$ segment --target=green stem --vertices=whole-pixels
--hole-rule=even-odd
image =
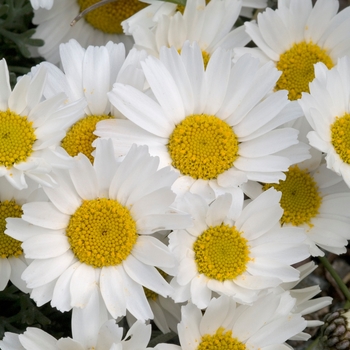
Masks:
[[[317,346],[319,341],[319,337],[318,337],[305,349],[308,350],[313,350]]]
[[[326,257],[319,257],[319,259],[324,266],[328,271],[334,279],[342,292],[348,301],[350,302],[350,292],[349,290],[342,280],[338,274],[329,262]]]

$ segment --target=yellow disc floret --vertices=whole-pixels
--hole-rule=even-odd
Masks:
[[[199,236],[193,245],[193,249],[195,253],[195,261],[197,266],[198,272],[204,274],[209,278],[221,281],[230,280],[234,279],[245,271],[247,266],[247,262],[250,261],[249,253],[250,253],[247,241],[237,229],[228,225],[221,224],[220,226],[210,227]]]
[[[85,17],[86,21],[94,28],[106,33],[113,34],[123,34],[123,30],[121,24],[121,22],[125,20],[137,12],[149,5],[138,0],[118,0],[113,2],[107,3],[95,9],[88,13]],[[99,2],[101,0],[78,0],[78,4],[81,12],[93,5]]]
[[[286,179],[278,184],[268,184],[264,185],[263,189],[266,190],[271,187],[273,187],[278,191],[282,192],[282,195],[280,203],[284,211],[283,215],[281,219],[281,224],[288,223],[297,226],[304,224],[311,226],[310,220],[318,214],[322,199],[319,193],[317,185],[312,176],[308,172],[307,170],[300,170],[298,166],[292,166],[286,174]]]
[[[323,62],[330,70],[334,65],[332,60],[328,55],[326,51],[317,45],[312,43],[300,42],[301,43],[294,44],[291,49],[280,55],[280,59],[277,63],[277,69],[283,72],[276,85],[276,90],[289,90],[289,100],[296,100],[301,97],[302,92],[309,92],[309,83],[315,78],[314,69],[314,63]]]
[[[82,153],[88,157],[93,164],[93,158],[91,154],[95,148],[92,145],[93,141],[98,137],[92,133],[96,130],[96,125],[99,121],[114,118],[107,115],[102,115],[98,116],[94,115],[89,115],[75,123],[67,132],[65,138],[62,140],[61,145],[67,152],[70,156],[74,157],[80,153]]]
[[[202,54],[204,67],[206,70],[209,61],[210,59],[210,54],[205,51],[202,50]]]
[[[82,204],[71,217],[66,232],[72,250],[76,257],[83,263],[99,268],[105,266],[115,266],[119,264],[128,257],[137,239],[136,224],[131,215],[128,209],[115,200],[102,198],[91,200],[85,200]]]
[[[168,148],[169,153],[172,160],[172,165],[180,171],[184,175],[188,175],[195,179],[215,179],[220,174],[232,167],[233,163],[238,156],[238,139],[232,129],[227,123],[216,117],[210,115],[203,114],[199,115],[192,115],[187,117],[180,123],[175,128],[169,139]]]
[[[350,114],[346,114],[341,117],[336,117],[335,122],[331,126],[332,144],[336,152],[344,163],[350,164]]]
[[[14,165],[25,161],[31,155],[33,150],[32,148],[36,138],[32,124],[32,122],[28,122],[27,117],[19,115],[9,110],[5,112],[0,110],[0,164],[6,167],[10,167]]]
[[[9,236],[4,233],[6,229],[6,218],[19,218],[22,216],[23,212],[20,205],[19,205],[13,200],[9,201],[5,200],[7,201],[0,202],[0,258],[7,258],[12,256],[17,257],[22,254],[21,242]]]
[[[209,334],[203,335],[201,339],[200,343],[196,349],[197,350],[246,350],[246,346],[236,338],[232,337],[232,331],[225,331],[224,327],[220,327],[213,335]]]

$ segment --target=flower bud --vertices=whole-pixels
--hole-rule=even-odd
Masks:
[[[324,319],[324,324],[321,329],[321,334],[320,343],[324,350],[343,350],[350,349],[350,327],[349,323],[350,315],[350,310],[339,309],[337,311],[327,314]]]

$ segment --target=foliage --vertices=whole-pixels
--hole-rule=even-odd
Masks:
[[[5,57],[11,73],[11,83],[13,86],[16,79],[16,75],[22,75],[27,73],[31,67],[39,63],[42,60],[39,58],[30,58],[34,54],[36,47],[43,45],[43,41],[39,39],[33,39],[32,37],[35,32],[35,29],[31,23],[33,15],[32,7],[29,0],[4,0],[0,7],[0,59]]]

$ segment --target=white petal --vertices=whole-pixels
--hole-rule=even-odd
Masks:
[[[302,331],[306,326],[306,321],[299,315],[287,315],[289,316],[284,316],[277,319],[264,326],[249,339],[248,343],[257,344],[262,347],[269,345],[281,343],[285,341],[290,337]],[[286,323],[288,325],[286,328]]]
[[[202,274],[199,275],[192,279],[191,284],[191,299],[192,301],[198,308],[203,309],[207,307],[210,301],[212,295],[212,291],[207,287],[207,284],[208,278]]]
[[[153,266],[168,267],[174,267],[174,261],[171,255],[167,246],[157,239],[151,236],[146,236],[140,235],[137,240],[132,250],[131,254],[135,256],[139,260],[143,263],[149,265]]]
[[[207,114],[214,115],[217,113],[220,108],[225,97],[227,90],[227,86],[229,81],[231,66],[231,51],[225,51],[220,48],[214,52],[209,61],[205,72],[206,82],[208,86],[208,98],[206,102],[205,110]]]
[[[28,265],[24,262],[23,262],[21,258],[10,257],[9,256],[8,261],[10,264],[11,268],[11,272],[10,279],[13,284],[24,293],[29,293],[30,289],[26,287],[26,285],[24,281],[21,277],[22,274],[27,267]],[[0,263],[1,265],[1,260]]]
[[[102,297],[109,312],[114,318],[120,317],[126,315],[126,300],[124,294],[124,282],[120,270],[123,266],[109,266],[107,267],[103,267],[100,276],[100,288]]]
[[[186,349],[196,349],[202,337],[199,329],[199,325],[202,317],[202,313],[194,304],[190,303],[183,307],[182,308],[182,322],[178,326],[178,330],[179,336],[182,344],[186,344]]]
[[[21,114],[26,108],[27,104],[27,95],[31,78],[30,79],[29,75],[24,75],[18,82],[14,88],[8,100],[8,103],[9,109],[17,113],[17,114]]]
[[[217,181],[219,186],[226,188],[238,186],[243,184],[248,181],[247,174],[243,171],[237,170],[236,168],[232,167],[223,173],[219,175],[218,174]]]
[[[48,202],[34,202],[32,203],[27,203],[22,206],[22,209],[24,213],[22,216],[22,219],[31,224],[54,230],[66,228],[70,220],[70,216],[59,212],[53,204]]]
[[[49,283],[58,277],[69,267],[72,262],[74,258],[73,254],[70,250],[60,256],[48,259],[34,260],[23,273],[22,277],[26,282],[28,288],[34,288],[42,286]]]
[[[6,224],[7,230],[6,228],[5,233],[11,237],[16,239],[22,242],[29,238],[39,234],[46,234],[52,232],[51,230],[33,225],[28,223],[20,218],[7,218],[6,220]]]
[[[81,261],[77,261],[66,269],[61,275],[58,279],[55,285],[53,292],[51,303],[52,306],[57,308],[59,311],[64,312],[71,310],[72,307],[71,302],[71,297],[70,288],[71,278],[77,268],[81,265]]]
[[[112,104],[124,115],[135,124],[153,134],[166,138],[170,135],[176,125],[167,118],[160,106],[153,100],[141,92],[130,86],[125,86],[119,83],[115,84],[112,92],[108,93],[109,99]],[[137,104],[133,103],[138,100]]]
[[[86,264],[82,263],[76,270],[72,276],[70,285],[71,301],[73,307],[77,307],[84,308],[88,303],[98,280],[95,273],[95,268]]]
[[[238,276],[239,277],[235,278],[234,283],[243,288],[255,290],[264,289],[268,288],[275,287],[283,282],[278,278],[277,277],[255,276],[251,276],[247,274],[246,274]]]
[[[155,291],[159,294],[165,297],[169,296],[173,290],[168,283],[164,279],[156,269],[156,268],[152,266],[146,265],[142,263],[131,255],[129,255],[127,259],[123,262],[123,266],[127,274],[136,282],[142,285],[151,290]]]
[[[99,196],[108,198],[108,193],[110,184],[115,173],[117,169],[117,162],[114,155],[113,145],[111,140],[105,141],[97,138],[98,142],[96,144],[96,151],[93,166],[96,174],[99,191]]]
[[[64,232],[60,234],[53,233],[51,234],[43,234],[34,236],[28,239],[22,243],[22,247],[24,251],[26,258],[33,259],[45,259],[59,256],[65,253],[71,247],[66,236]]]
[[[74,308],[72,316],[72,333],[74,340],[85,346],[85,348],[93,349],[96,344],[99,335],[99,331],[101,324],[99,304],[99,289],[96,284],[95,287],[91,292],[90,298],[85,308]]]
[[[79,154],[79,155],[75,157],[76,160],[73,168],[69,170],[71,177],[73,183],[77,192],[83,200],[89,200],[94,199],[98,197],[98,188],[97,177],[93,167],[89,159],[83,154]],[[84,176],[81,175],[84,174]]]
[[[27,349],[48,350],[57,350],[56,346],[57,340],[49,334],[38,328],[33,328],[29,327],[25,333],[19,336],[20,341],[23,346]]]
[[[280,262],[273,259],[265,258],[261,257],[257,257],[254,259],[254,263],[248,263],[247,271],[253,275],[260,276],[273,277],[278,278],[284,282],[289,282],[297,280],[299,277],[299,271],[285,264]]]
[[[8,109],[8,99],[11,93],[11,89],[9,79],[9,73],[6,61],[7,60],[4,59],[0,60],[0,110],[5,111]]]
[[[224,296],[212,299],[204,315],[200,324],[200,330],[201,334],[215,334],[218,329],[222,326],[222,324],[227,316],[228,311],[228,298]]]
[[[199,114],[203,113],[206,102],[207,91],[206,90],[206,85],[204,82],[205,77],[204,72],[203,60],[201,51],[197,43],[190,44],[189,42],[185,42],[185,43],[181,50],[181,57],[186,69],[191,85],[193,93],[194,105],[193,114]]]
[[[181,229],[189,227],[192,223],[190,216],[186,214],[177,214],[174,210],[174,214],[163,214],[157,215],[155,214],[146,216],[140,219],[136,222],[137,228],[139,234],[148,234],[163,230],[168,230],[168,229],[172,230]]]
[[[108,101],[107,93],[109,90],[110,69],[110,64],[108,52],[105,47],[97,47],[89,46],[85,53],[83,63],[83,88],[84,94],[88,103],[88,107],[92,115],[100,115],[106,113],[106,108]]]
[[[290,146],[298,143],[298,131],[294,129],[290,128],[284,128],[271,131],[255,139],[250,141],[242,142],[239,147],[239,154],[244,157],[248,157],[252,158],[264,156],[275,153],[284,149]]]
[[[0,258],[0,277],[1,275],[0,282],[0,291],[3,291],[6,287],[8,283],[10,277],[11,271],[11,266],[7,259],[5,258]]]
[[[55,172],[56,175],[55,180],[58,182],[59,186],[58,188],[51,188],[45,187],[44,190],[50,200],[60,212],[69,215],[73,215],[78,207],[80,207],[81,203],[81,198],[78,194],[72,182],[68,172],[65,170],[61,170],[57,169]]]
[[[151,56],[149,56],[145,61],[141,63],[144,73],[153,93],[161,106],[164,114],[169,121],[177,124],[186,117],[181,96],[174,80],[171,75],[162,62]]]
[[[124,340],[122,341],[123,345],[123,350],[129,350],[140,349],[146,347],[150,339],[151,335],[151,325],[145,325],[142,321],[138,321],[130,328],[125,337],[125,339],[129,339],[128,340]]]
[[[174,47],[169,49],[164,46],[160,48],[160,58],[163,63],[167,68],[170,73],[176,84],[181,97],[182,102],[184,106],[184,115],[187,116],[193,114],[193,110],[194,104],[192,88],[190,82],[189,78],[186,72],[185,67],[178,53]],[[180,120],[176,119],[175,121],[177,124]]]
[[[28,105],[29,109],[31,109],[36,105],[39,103],[42,98],[42,96],[44,88],[47,78],[47,70],[45,66],[41,65],[40,67],[33,77],[29,87],[27,97]]]
[[[169,186],[168,188],[162,188],[151,193],[147,195],[135,202],[133,204],[131,208],[131,213],[134,219],[137,220],[147,215],[163,213],[174,201],[176,196],[171,190]]]
[[[249,218],[249,219],[245,221],[242,225],[240,225],[241,221],[238,219],[236,226],[238,230],[243,232],[243,236],[249,240],[255,239],[265,233],[273,227],[278,223],[283,213],[283,210],[278,203],[273,206],[265,207],[266,208],[261,208],[259,212],[252,213]]]
[[[124,270],[125,269],[120,269],[121,274],[123,281],[124,290],[126,301],[126,306],[128,311],[135,317],[140,320],[152,319],[153,315],[144,293],[142,286],[131,279]]]
[[[224,221],[227,215],[231,205],[232,201],[232,197],[229,193],[225,195],[219,196],[209,207],[206,217],[206,222],[208,226],[217,226],[221,225]]]
[[[113,343],[117,343],[119,344],[122,338],[123,334],[123,328],[117,325],[115,320],[108,320],[108,321],[104,323],[100,329],[99,334],[98,341],[95,347],[97,349],[109,349],[110,345]]]
[[[56,282],[56,278],[54,280],[45,285],[33,288],[32,292],[31,292],[30,296],[36,303],[39,307],[49,302],[52,298],[54,287]]]
[[[177,282],[181,285],[185,285],[189,283],[193,278],[195,278],[198,273],[197,266],[194,260],[194,259],[189,258],[185,258],[180,262],[179,269],[177,276]]]

